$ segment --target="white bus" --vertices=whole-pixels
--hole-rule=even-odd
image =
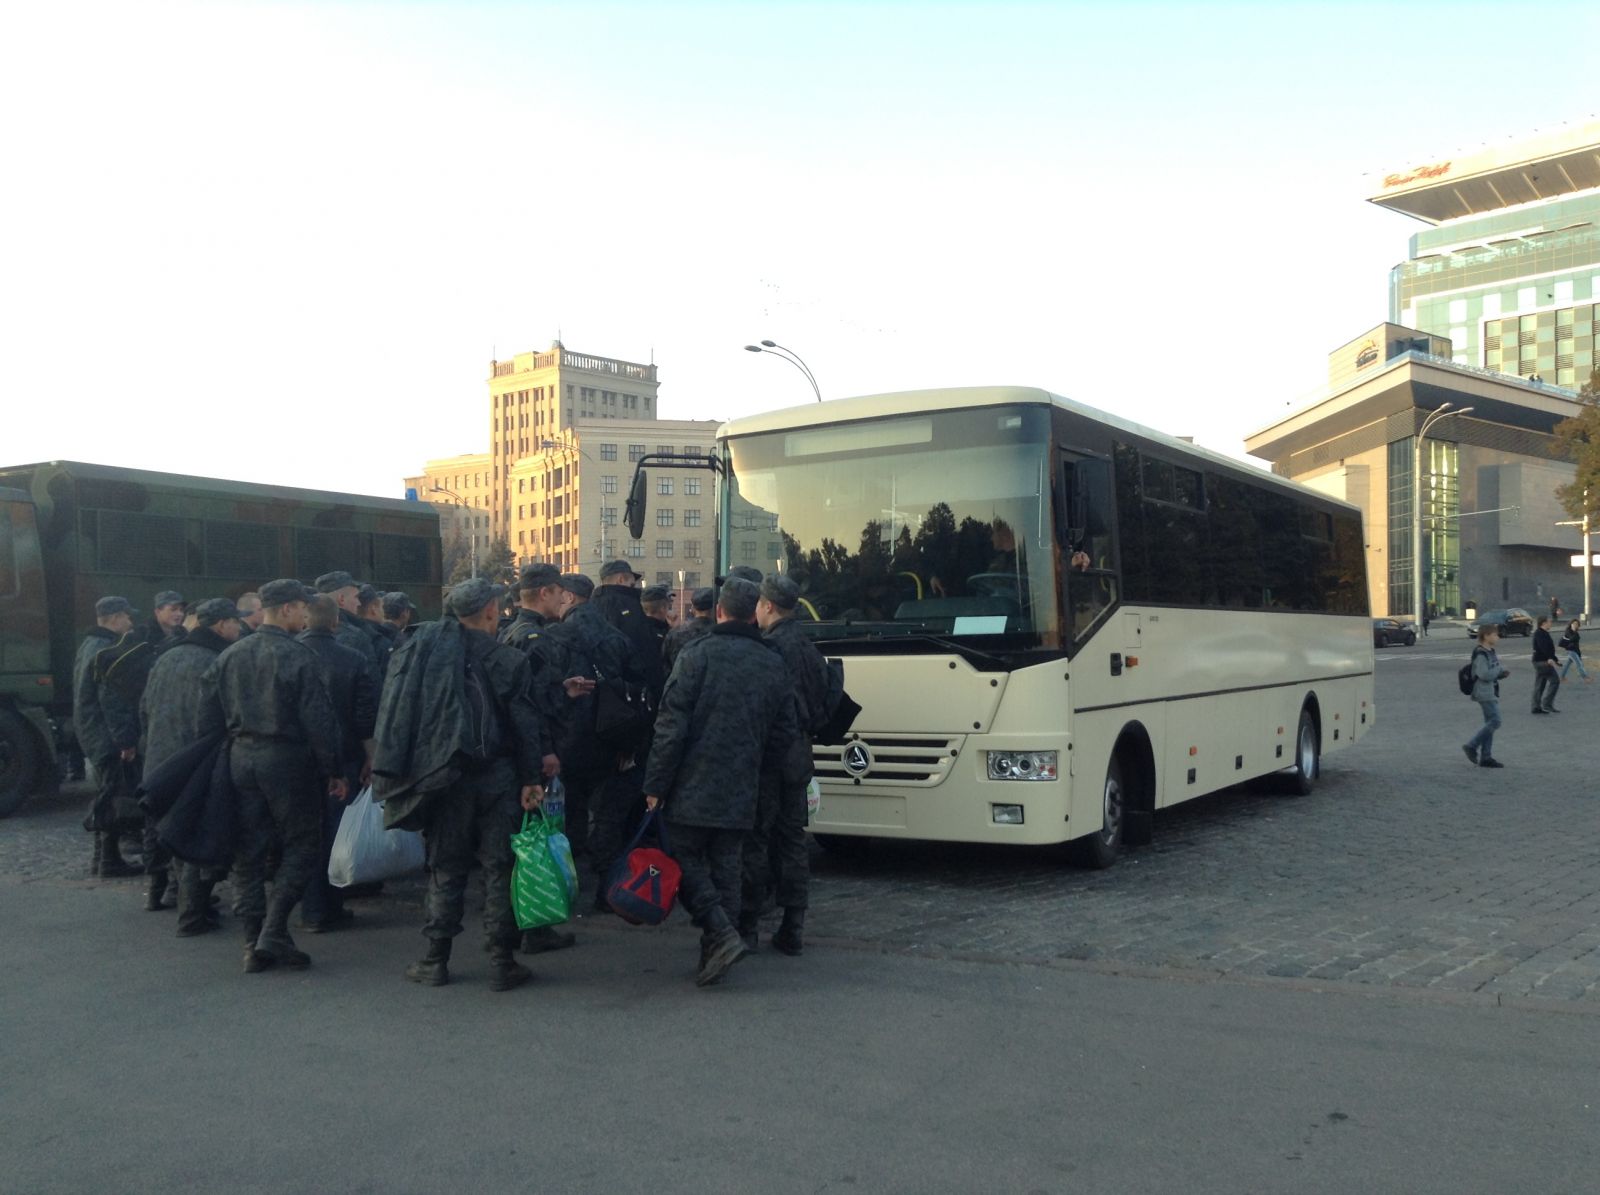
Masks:
[[[811,828],[826,845],[867,837],[1069,846],[1070,855],[1090,866],[1109,866],[1122,845],[1148,841],[1155,810],[1279,771],[1288,787],[1307,793],[1318,776],[1320,755],[1355,742],[1374,726],[1373,659],[1360,513],[1353,507],[1193,445],[1036,389],[981,387],[845,399],[736,420],[720,429],[722,563],[783,570],[801,586],[809,629],[826,656],[844,661],[846,691],[863,707],[844,743],[815,748],[822,802]]]

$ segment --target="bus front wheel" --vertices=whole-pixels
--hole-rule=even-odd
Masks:
[[[1073,864],[1092,869],[1102,869],[1112,866],[1120,852],[1126,815],[1127,792],[1120,758],[1114,756],[1109,764],[1104,784],[1102,804],[1102,825],[1096,832],[1072,841],[1068,846],[1068,858]]]
[[[1319,737],[1314,717],[1308,707],[1301,712],[1295,740],[1295,763],[1287,778],[1288,791],[1294,795],[1306,796],[1312,792],[1320,772],[1320,748]]]

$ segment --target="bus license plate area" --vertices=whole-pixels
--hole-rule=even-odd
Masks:
[[[818,817],[812,820],[811,829],[824,833],[831,829],[866,828],[889,830],[903,830],[907,828],[905,798],[896,796],[872,796],[852,794],[841,794],[831,788],[824,792]]]

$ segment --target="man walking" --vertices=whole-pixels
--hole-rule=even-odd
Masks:
[[[1534,682],[1532,714],[1547,714],[1560,713],[1553,705],[1560,683],[1560,675],[1556,657],[1556,647],[1548,629],[1551,619],[1547,616],[1540,616],[1532,640]]]
[[[91,875],[103,878],[118,878],[140,874],[140,868],[126,862],[120,854],[116,800],[119,794],[131,795],[124,770],[136,761],[139,736],[138,710],[115,690],[102,684],[97,662],[100,653],[119,644],[133,629],[133,608],[126,598],[107,595],[95,603],[96,626],[90,629],[76,652],[73,675],[74,727],[80,748],[92,768],[98,789],[85,821],[85,828],[94,832],[94,850]]]
[[[238,841],[232,873],[235,892],[234,913],[243,923],[245,938],[243,970],[254,974],[274,965],[301,968],[310,964],[309,957],[297,949],[288,931],[288,916],[302,896],[319,858],[323,796],[348,797],[337,721],[315,652],[293,638],[305,626],[309,591],[297,580],[279,579],[259,590],[265,617],[261,629],[225,650],[206,673],[208,731],[219,720],[230,736],[230,771],[237,798]],[[265,888],[265,862],[275,842],[282,852],[269,903]]]
[[[754,584],[732,578],[722,587],[714,630],[683,651],[662,699],[644,782],[647,809],[661,808],[669,826],[671,851],[683,870],[680,894],[695,924],[702,930],[701,962],[696,981],[701,987],[718,982],[746,952],[739,931],[742,844],[755,822],[760,776],[764,768],[780,772],[783,783],[806,782],[795,774],[794,761],[799,730],[795,714],[793,689],[780,656],[763,644],[753,621],[759,593]]]
[[[1493,735],[1502,725],[1499,709],[1499,681],[1509,675],[1509,671],[1501,666],[1495,649],[1499,638],[1498,624],[1483,623],[1480,627],[1477,644],[1473,650],[1470,662],[1473,680],[1471,699],[1479,704],[1484,724],[1462,748],[1471,763],[1482,767],[1497,768],[1504,767],[1492,754]]]

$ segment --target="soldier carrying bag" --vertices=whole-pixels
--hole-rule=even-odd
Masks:
[[[647,688],[616,677],[607,678],[595,667],[594,714],[594,732],[598,741],[609,747],[627,749],[638,744],[650,727],[653,717]]]

